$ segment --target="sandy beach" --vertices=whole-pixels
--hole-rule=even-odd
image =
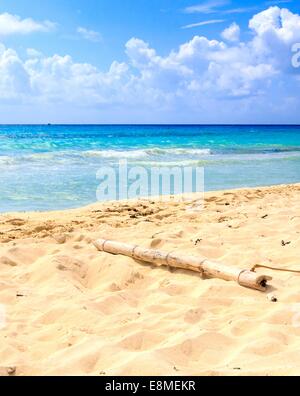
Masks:
[[[199,274],[178,270],[170,270],[141,264],[129,258],[98,252],[91,242],[98,238],[113,239],[142,246],[199,255],[244,269],[250,269],[257,264],[290,270],[300,270],[300,184],[228,191],[206,194],[203,212],[193,213],[186,210],[186,203],[147,200],[96,204],[80,209],[57,212],[0,214],[0,302],[5,320],[0,331],[0,375],[246,375],[300,375],[300,299],[299,290],[300,274],[266,269],[257,269],[257,273],[264,273],[273,277],[272,286],[266,294],[243,288],[235,283],[214,279],[202,280]]]

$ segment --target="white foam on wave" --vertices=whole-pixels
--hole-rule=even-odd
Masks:
[[[82,152],[82,155],[88,157],[100,157],[109,159],[110,158],[138,159],[147,158],[151,156],[181,155],[211,155],[211,149],[200,149],[178,148],[168,148],[164,149],[160,148],[150,148],[148,149],[127,150],[120,151],[122,150],[93,150]]]
[[[147,157],[147,153],[146,150],[130,150],[126,151],[112,150],[88,150],[90,151],[78,152],[77,151],[77,155],[87,158],[94,158],[115,159],[120,159],[124,158],[133,159],[143,158]]]
[[[11,165],[15,163],[15,159],[13,157],[5,156],[0,156],[0,165]]]
[[[163,164],[174,163],[188,164],[197,163],[230,163],[245,161],[276,160],[299,160],[299,151],[295,152],[263,153],[242,154],[240,153],[225,153],[219,154],[208,149],[186,148],[149,148],[147,149],[125,150],[116,150],[112,149],[104,150],[88,150],[84,151],[78,150],[70,150],[47,152],[33,153],[20,155],[6,156],[0,156],[0,166],[9,166],[25,164],[36,164],[39,166],[43,165],[47,166],[55,164],[68,164],[72,165],[85,163],[86,164],[99,160],[116,162],[118,160],[127,160],[141,164],[156,164],[165,163]]]
[[[186,160],[168,161],[164,161],[150,160],[148,161],[141,161],[137,163],[138,165],[148,167],[164,167],[162,166],[171,167],[199,166],[204,166],[213,162],[206,160]]]

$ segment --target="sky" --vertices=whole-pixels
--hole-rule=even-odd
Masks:
[[[45,0],[0,0],[0,123],[88,123],[189,124],[279,124],[300,124],[300,68],[292,59],[300,60],[300,5],[299,0],[258,1],[212,0]]]

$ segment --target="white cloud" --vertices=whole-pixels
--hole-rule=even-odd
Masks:
[[[105,109],[121,108],[125,112],[141,112],[149,114],[161,113],[169,111],[176,112],[185,110],[185,114],[199,114],[199,105],[206,115],[210,106],[224,109],[224,115],[237,108],[231,105],[233,99],[246,100],[256,108],[259,100],[261,108],[271,103],[267,96],[278,86],[288,81],[292,90],[297,82],[296,77],[291,72],[291,43],[296,40],[300,41],[300,16],[278,7],[272,7],[267,10],[254,16],[250,21],[249,25],[253,35],[248,42],[239,42],[238,37],[239,29],[238,25],[231,25],[222,35],[228,41],[210,40],[203,36],[196,36],[165,56],[162,56],[146,42],[138,38],[132,38],[126,43],[125,50],[129,60],[121,63],[114,61],[107,72],[87,63],[77,63],[68,55],[47,57],[31,49],[28,53],[28,58],[24,60],[13,50],[0,45],[0,103],[13,102],[39,105],[43,103],[47,106],[56,106],[60,103],[81,108]],[[295,92],[288,91],[287,96],[295,97]]]
[[[282,70],[287,69],[291,69],[291,48],[293,44],[300,41],[300,16],[289,11],[289,10],[275,6],[268,9],[256,15],[250,20],[249,25],[255,35],[252,44],[254,56],[259,56],[267,62],[272,64]]]
[[[193,28],[195,27],[199,27],[207,25],[221,23],[225,21],[222,19],[215,19],[213,20],[208,20],[183,26],[182,28],[185,29]]]
[[[212,13],[217,12],[218,8],[228,4],[231,2],[228,0],[210,0],[197,5],[186,7],[184,11],[187,13],[199,13],[208,14]]]
[[[0,36],[6,36],[16,34],[28,34],[36,32],[47,32],[52,30],[56,25],[50,21],[38,22],[30,18],[22,19],[16,15],[12,15],[8,13],[0,14]]]
[[[238,42],[240,38],[240,28],[238,24],[234,23],[231,24],[231,25],[222,32],[222,38],[228,41],[234,42]]]
[[[102,37],[100,33],[92,30],[87,29],[83,27],[78,27],[77,32],[85,39],[92,42],[100,42],[102,41]]]
[[[43,53],[32,48],[28,48],[26,51],[28,57],[31,58],[38,58],[43,57]]]
[[[151,63],[156,63],[159,58],[156,55],[156,51],[150,48],[148,43],[145,43],[142,39],[132,38],[126,44],[126,52],[132,62],[133,66],[140,68],[147,67],[151,66]]]
[[[260,8],[257,6],[253,6],[251,7],[241,7],[225,10],[222,12],[225,14],[239,14],[248,13],[256,11]]]
[[[6,49],[2,44],[0,47],[0,95],[1,101],[5,102],[10,101],[19,102],[24,94],[25,95],[30,94],[31,89],[30,84],[30,77],[25,69],[24,62],[20,59],[18,55],[15,51],[11,49]]]
[[[232,1],[228,0],[211,0],[197,5],[186,7],[184,10],[185,13],[189,13],[189,14],[193,13],[212,14],[212,13],[227,14],[237,14],[248,13],[256,11],[260,8],[259,6],[241,7],[226,9],[224,9],[224,6],[230,5]]]
[[[288,42],[299,38],[300,30],[300,17],[298,14],[294,14],[287,9],[281,9],[276,6],[274,6],[256,15],[251,19],[249,23],[249,27],[259,36],[265,36],[273,34],[277,39],[281,41]]]

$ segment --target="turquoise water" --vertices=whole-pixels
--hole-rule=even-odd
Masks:
[[[120,159],[127,159],[130,166],[141,165],[147,168],[162,165],[203,166],[205,170],[205,191],[233,188],[300,182],[300,126],[89,126],[85,126],[0,126],[0,211],[48,210],[78,207],[96,201],[96,190],[99,182],[96,178],[97,169],[107,165],[115,166]]]

